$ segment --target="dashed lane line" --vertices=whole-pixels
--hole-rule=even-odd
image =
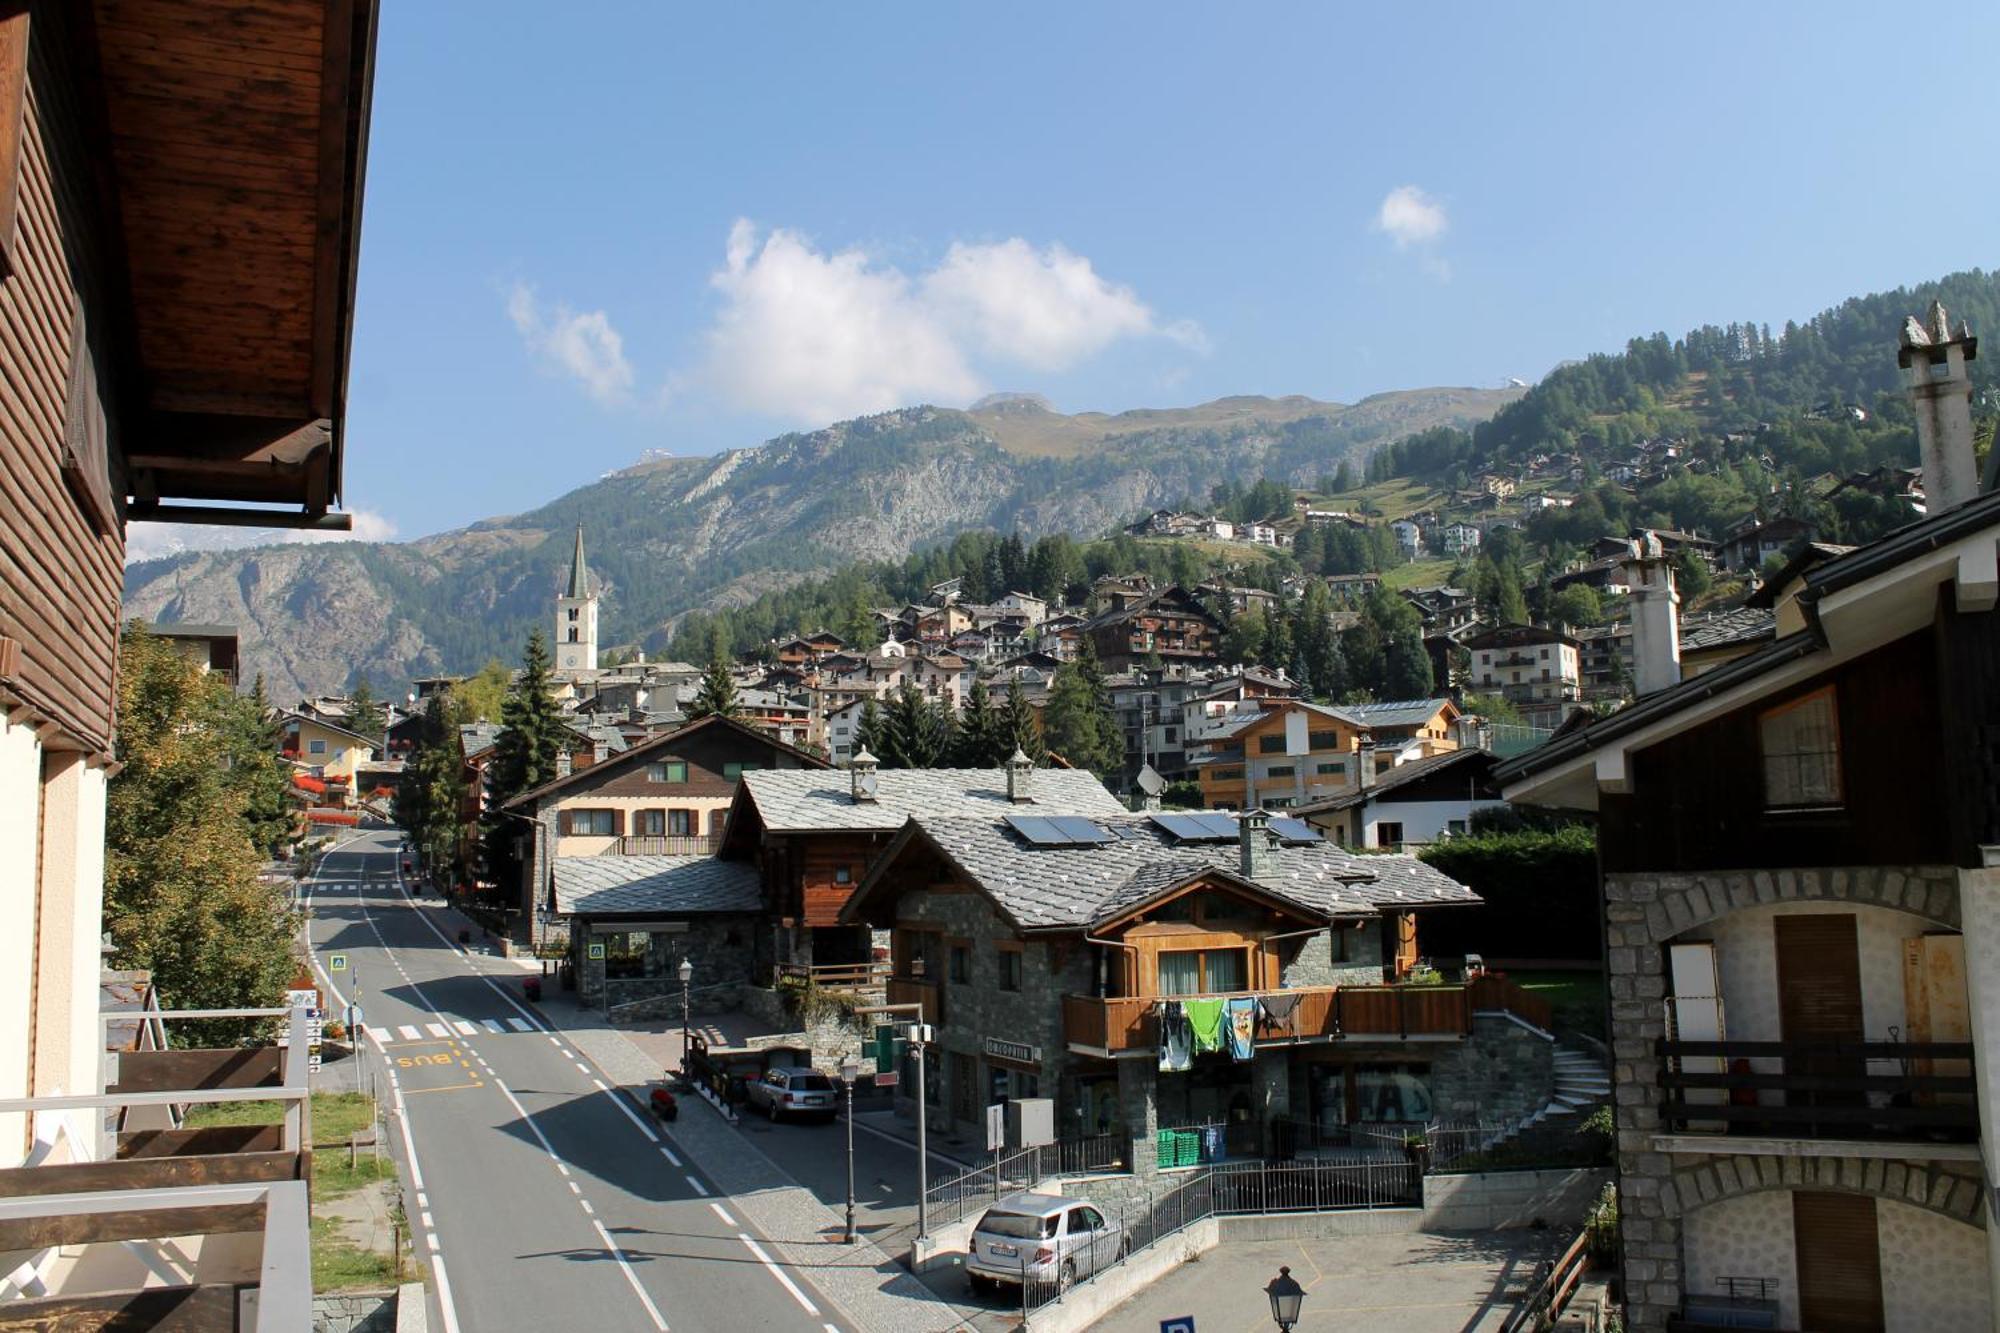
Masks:
[[[818,1317],[820,1312],[791,1278],[769,1255],[759,1244],[746,1233],[738,1231],[739,1238],[764,1267],[776,1278],[810,1316]]]

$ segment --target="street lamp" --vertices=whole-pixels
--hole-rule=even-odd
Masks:
[[[1272,1316],[1282,1333],[1290,1333],[1299,1320],[1305,1291],[1291,1276],[1289,1267],[1281,1267],[1279,1275],[1268,1284],[1265,1290],[1270,1300]]]
[[[915,1053],[916,1097],[918,1128],[918,1164],[919,1186],[917,1236],[919,1240],[928,1239],[927,1089],[925,1065],[925,1041],[928,1006],[921,1003],[921,991],[917,1022],[910,1027],[910,1040]],[[923,983],[926,972],[925,958],[920,954],[911,959],[911,972],[915,981]]]
[[[694,969],[690,960],[685,955],[679,965],[678,974],[682,989],[683,1011],[683,1050],[681,1066],[684,1075],[690,1067],[689,1056],[691,1046],[690,1001],[690,984]]]
[[[842,1060],[837,1070],[845,1092],[847,1129],[847,1187],[844,1243],[851,1245],[855,1239],[854,1209],[855,1205],[854,1166],[854,1117],[853,1102],[854,1084],[859,1071],[859,1058],[850,1052]]]

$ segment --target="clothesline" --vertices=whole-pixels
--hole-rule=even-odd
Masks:
[[[1295,1018],[1301,997],[1297,992],[1276,992],[1217,997],[1164,998],[1156,1005],[1160,1038],[1159,1067],[1168,1073],[1188,1070],[1194,1055],[1228,1050],[1234,1060],[1245,1063],[1253,1058],[1258,1028],[1281,1029],[1283,1035],[1296,1037]]]

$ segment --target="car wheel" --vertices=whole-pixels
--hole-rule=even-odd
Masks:
[[[771,1123],[776,1124],[779,1119],[779,1111],[776,1101],[767,1103],[767,1117]]]
[[[1071,1291],[1075,1284],[1076,1278],[1075,1266],[1073,1261],[1064,1261],[1058,1279],[1058,1296],[1065,1295]]]

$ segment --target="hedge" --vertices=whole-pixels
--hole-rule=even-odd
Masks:
[[[1477,953],[1486,958],[1602,961],[1595,830],[1583,825],[1551,830],[1524,830],[1456,838],[1423,849],[1421,859],[1479,893],[1484,901],[1479,908],[1438,910],[1422,916],[1422,951],[1435,958]]]

